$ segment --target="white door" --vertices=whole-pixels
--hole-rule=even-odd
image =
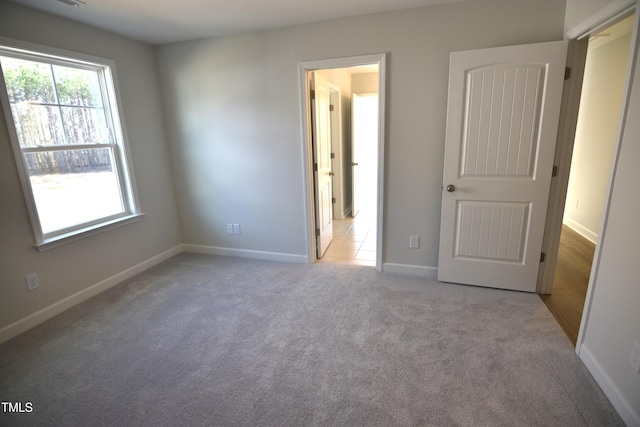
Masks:
[[[377,159],[378,137],[378,94],[370,94],[362,95],[352,94],[352,216],[356,216],[363,207],[372,207],[376,205]]]
[[[534,292],[539,267],[549,191],[551,180],[565,68],[567,41],[451,53],[450,61],[449,90],[442,200],[440,251],[438,279],[442,281]]]
[[[312,106],[312,138],[314,151],[315,203],[316,225],[317,257],[321,258],[329,245],[333,237],[332,184],[331,139],[330,104],[330,91],[328,82],[316,72],[311,74]]]

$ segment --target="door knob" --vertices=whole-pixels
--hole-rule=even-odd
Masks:
[[[330,176],[334,176],[336,174],[334,172],[330,171],[329,174]]]
[[[454,192],[455,190],[455,186],[451,184],[450,184],[446,186],[446,191],[449,192]]]
[[[352,162],[352,166],[358,166],[358,163],[356,162]]]

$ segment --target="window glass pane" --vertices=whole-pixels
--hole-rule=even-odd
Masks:
[[[58,92],[59,103],[63,105],[87,106],[100,107],[103,105],[97,71],[93,71],[73,68],[56,65],[53,65],[53,69],[56,85]]]
[[[1,61],[21,147],[66,144],[80,144],[111,143],[109,128],[107,124],[100,85],[99,75],[97,71],[3,57]]]
[[[6,57],[1,57],[0,61],[3,71],[9,97],[11,103],[29,102],[46,103],[56,103],[56,99],[51,71],[51,66],[48,64]]]
[[[115,169],[111,148],[51,151],[24,154],[42,229],[45,234],[124,212],[123,203],[119,183]]]
[[[75,107],[61,107],[62,117],[66,131],[67,139],[70,144],[86,144],[109,143],[109,133],[103,109]]]
[[[30,147],[44,145],[52,145],[63,144],[65,140],[59,108],[54,106],[50,106],[26,102],[20,102],[11,105],[14,122],[19,141],[21,147]]]

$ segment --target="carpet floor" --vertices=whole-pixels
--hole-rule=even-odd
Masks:
[[[0,413],[1,426],[514,426],[623,426],[620,418],[575,353],[572,346],[538,295],[441,283],[427,279],[379,273],[369,267],[334,264],[297,265],[227,257],[181,254],[67,311],[0,346],[0,401],[31,403],[31,413]]]

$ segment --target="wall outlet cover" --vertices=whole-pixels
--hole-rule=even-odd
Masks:
[[[38,277],[36,273],[32,273],[30,274],[25,276],[26,285],[29,292],[39,288],[39,282]]]

